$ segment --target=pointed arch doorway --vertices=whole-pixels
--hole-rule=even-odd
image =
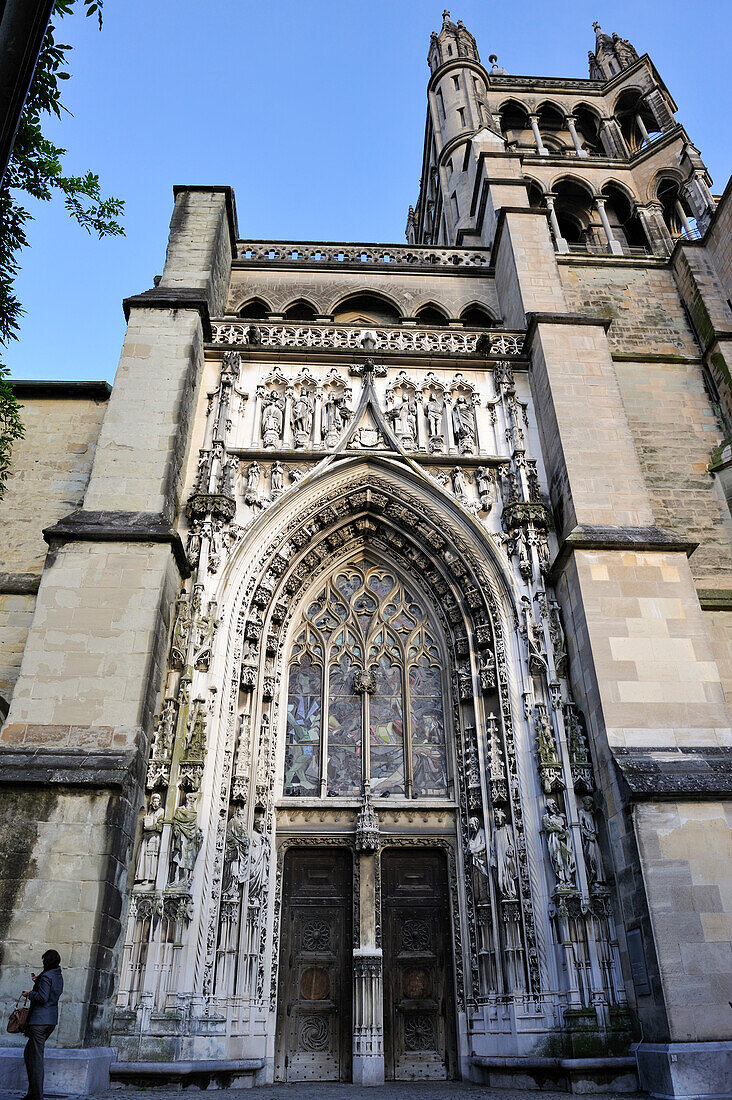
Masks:
[[[313,583],[290,627],[285,677],[287,704],[281,746],[277,829],[285,852],[280,858],[282,895],[277,1024],[277,1078],[288,1081],[387,1080],[444,1080],[457,1076],[451,898],[446,849],[456,845],[455,758],[452,729],[451,660],[446,633],[427,585],[375,550],[360,548]],[[373,845],[362,843],[365,805],[375,825]],[[311,924],[320,930],[315,944]]]

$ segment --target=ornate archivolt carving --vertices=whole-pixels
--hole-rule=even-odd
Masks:
[[[447,551],[447,544],[443,536],[432,530],[425,523],[422,515],[414,515],[402,504],[403,497],[397,502],[389,499],[394,490],[393,485],[385,485],[385,493],[373,493],[376,509],[384,509],[384,515],[387,521],[387,527],[368,522],[367,526],[372,532],[375,526],[378,531],[379,541],[385,534],[394,536],[394,542],[389,544],[398,549],[406,548],[410,553],[409,566],[417,569],[424,581],[424,570],[434,573],[434,566],[429,557],[415,550],[399,531],[388,527],[390,512],[399,516],[400,521],[414,524],[415,520],[424,536],[426,544],[432,548],[437,547],[443,551]],[[460,740],[465,745],[466,761],[462,768],[466,781],[476,787],[477,763],[477,756],[471,744],[475,737],[475,726],[469,725],[466,729],[466,736]],[[351,511],[370,503],[369,492],[353,494],[349,501]],[[327,524],[320,525],[317,511],[307,525],[309,539],[316,538]],[[490,631],[483,628],[480,636],[484,642],[489,641]],[[459,571],[464,586],[465,566],[460,561]],[[298,589],[290,586],[290,596],[295,597]],[[528,880],[524,873],[523,886],[528,892]],[[460,560],[458,555],[453,555],[451,561],[457,564]],[[360,520],[354,524],[354,535],[358,530],[360,524]],[[312,564],[317,568],[322,567],[316,559]],[[313,579],[308,570],[303,578]],[[291,537],[289,528],[284,533],[284,537]],[[475,590],[477,595],[481,590],[476,583]],[[448,623],[447,629],[454,629],[453,624]],[[474,931],[475,923],[473,918],[470,923]],[[467,788],[466,786],[465,803],[467,808]],[[532,956],[536,955],[535,947]],[[328,521],[332,522],[332,514]],[[287,627],[285,621],[282,627]]]

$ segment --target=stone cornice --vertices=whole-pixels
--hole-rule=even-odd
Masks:
[[[15,396],[21,398],[87,399],[101,401],[108,401],[111,393],[111,386],[108,382],[100,380],[93,381],[77,380],[70,381],[32,380],[11,380]]]
[[[577,525],[561,544],[550,570],[553,584],[557,580],[571,554],[577,550],[644,551],[677,552],[690,556],[698,546],[698,542],[682,539],[675,534],[656,526],[621,526]]]
[[[139,766],[139,753],[135,750],[125,752],[43,748],[0,748],[0,770],[2,774],[2,782],[14,787],[19,784],[77,786],[95,787],[99,788],[124,787],[134,779]],[[45,726],[30,727],[42,737]]]
[[[697,594],[700,605],[703,610],[712,611],[732,611],[732,590],[722,589],[715,589],[697,588]]]
[[[29,572],[0,572],[0,594],[25,595],[32,595],[37,593],[40,585],[41,574]]]
[[[613,320],[606,317],[568,313],[530,312],[526,314],[527,322],[527,329],[524,341],[524,352],[530,348],[539,325],[545,324],[550,325],[559,325],[578,326],[601,327],[607,332]]]
[[[732,793],[732,747],[719,745],[707,747],[665,746],[636,748],[628,747],[612,748],[613,759],[626,784],[631,800],[635,802],[686,799],[717,799]]]
[[[170,545],[181,575],[185,577],[191,576],[191,568],[180,536],[162,516],[156,513],[77,510],[43,531],[43,537],[49,545],[74,541],[99,542],[131,542],[166,543]]]
[[[168,287],[159,286],[148,290],[136,295],[128,297],[123,300],[123,308],[126,320],[129,321],[130,312],[132,308],[185,310],[196,310],[199,314],[203,328],[204,340],[211,341],[211,327],[208,303],[200,288]]]

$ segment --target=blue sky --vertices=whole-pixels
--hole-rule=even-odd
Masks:
[[[17,289],[26,311],[19,343],[8,348],[5,358],[15,378],[113,379],[124,333],[121,298],[148,288],[163,265],[174,183],[231,184],[235,189],[241,237],[402,242],[408,204],[416,200],[421,164],[429,34],[441,26],[441,0],[269,0],[105,0],[105,29],[79,15],[63,21],[59,38],[74,45],[65,101],[73,116],[50,128],[53,138],[69,150],[68,171],[98,170],[105,190],[126,200],[126,237],[98,242],[70,223],[60,202],[36,205]],[[587,77],[587,51],[594,46],[593,20],[631,40],[640,53],[649,52],[679,107],[678,116],[701,151],[720,193],[732,171],[729,44],[732,39],[732,4],[727,0],[644,0],[489,3],[484,0],[455,0],[452,11],[476,36],[483,61],[494,51],[509,73]]]

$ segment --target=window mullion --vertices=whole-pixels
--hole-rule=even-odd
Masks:
[[[368,692],[364,692],[362,697],[363,699],[362,714],[362,791],[365,790],[365,782],[370,780],[370,697]]]
[[[324,662],[323,675],[323,705],[321,709],[321,734],[320,741],[321,749],[320,772],[320,798],[325,797],[327,792],[328,731],[329,708],[330,698],[329,682],[330,664],[330,650],[327,650],[327,658]]]
[[[412,750],[412,730],[411,711],[409,691],[409,675],[406,658],[403,666],[402,685],[404,728],[405,781],[406,797],[413,798]]]

